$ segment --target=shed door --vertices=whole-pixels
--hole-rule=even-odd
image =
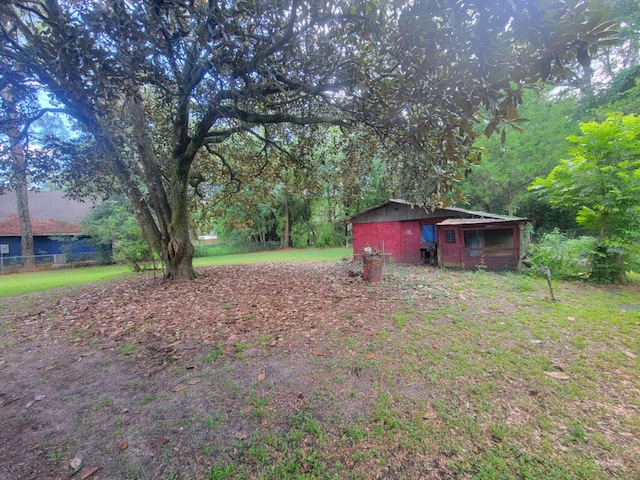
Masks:
[[[455,227],[441,227],[439,233],[440,237],[439,248],[439,259],[444,266],[459,267],[461,266],[461,251],[459,235],[459,230]]]

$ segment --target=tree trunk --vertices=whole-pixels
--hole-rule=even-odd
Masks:
[[[513,186],[510,180],[507,185],[507,214],[512,217],[515,213],[514,208],[514,197]]]
[[[334,210],[334,205],[332,191],[332,187],[330,183],[327,187],[327,208],[328,206],[327,215],[327,219],[328,223],[333,224],[335,215]]]
[[[624,255],[617,251],[611,250],[605,245],[601,244],[596,246],[594,254],[592,258],[592,267],[589,279],[598,283],[610,283],[623,285],[627,285],[629,281],[626,275],[625,266]]]
[[[22,264],[23,268],[30,268],[35,266],[34,245],[28,202],[28,189],[26,179],[26,174],[24,178],[14,184],[14,188],[17,200],[17,208],[21,239],[21,246]]]
[[[191,241],[190,235],[187,188],[187,182],[186,178],[182,179],[178,173],[176,181],[173,186],[170,202],[172,214],[172,223],[168,226],[167,231],[169,238],[168,242],[163,242],[163,255],[167,269],[167,279],[174,280],[194,280],[197,276],[192,263],[195,250]]]
[[[285,189],[283,193],[284,211],[284,229],[283,242],[284,248],[288,248],[290,245],[290,239],[289,218],[289,214],[288,195]]]
[[[133,126],[133,135],[148,187],[149,205],[145,203],[140,193],[129,187],[127,195],[134,206],[134,211],[144,237],[154,249],[160,253],[166,266],[166,278],[170,280],[194,280],[197,276],[192,264],[195,251],[190,239],[188,196],[188,179],[189,169],[195,155],[195,151],[189,153],[181,152],[174,152],[174,161],[175,169],[172,173],[170,186],[166,190],[163,185],[163,174],[158,167],[152,140],[149,135],[144,111],[142,107],[143,100],[139,90],[133,90],[128,97],[127,103]],[[119,175],[122,184],[127,185],[127,175]],[[155,217],[149,213],[149,207],[154,211]],[[116,167],[116,174],[120,173]]]
[[[182,237],[176,236],[172,237],[166,247],[166,252],[163,253],[167,272],[165,277],[170,280],[192,280],[198,277],[193,267],[192,261],[194,253],[194,248],[187,234],[186,239]]]
[[[17,210],[21,240],[22,267],[29,268],[35,265],[33,236],[28,203],[28,193],[27,160],[23,141],[24,141],[17,126],[12,126],[7,133],[10,145],[10,159],[12,171],[11,185],[15,192],[17,201]],[[5,93],[5,106],[9,111],[9,117],[17,122],[19,116],[16,110],[10,90]]]

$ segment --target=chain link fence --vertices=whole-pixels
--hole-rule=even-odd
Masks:
[[[62,254],[45,254],[30,256],[12,256],[4,255],[0,256],[0,274],[13,273],[20,271],[24,268],[28,269],[32,268],[39,269],[72,268],[95,263],[98,258],[98,252],[83,252],[85,253]]]

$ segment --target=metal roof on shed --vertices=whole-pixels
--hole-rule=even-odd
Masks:
[[[439,226],[471,225],[480,225],[506,223],[516,223],[518,222],[529,221],[525,218],[512,217],[508,218],[465,218],[467,219],[455,218],[447,219],[437,224]]]
[[[370,217],[370,214],[378,210],[382,210],[391,205],[400,205],[413,211],[412,218],[422,218],[445,217],[451,216],[456,217],[464,216],[483,221],[525,221],[528,219],[495,214],[486,212],[469,210],[457,207],[437,207],[429,212],[424,206],[401,199],[391,199],[388,201],[362,211],[352,216],[349,220],[357,224],[361,222],[354,222],[365,217]]]

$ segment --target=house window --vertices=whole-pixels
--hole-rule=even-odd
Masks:
[[[456,243],[456,234],[455,230],[445,230],[444,235],[445,233],[445,243]]]

